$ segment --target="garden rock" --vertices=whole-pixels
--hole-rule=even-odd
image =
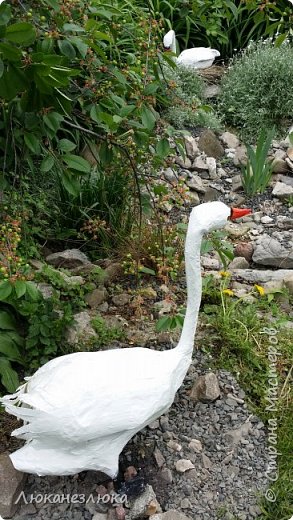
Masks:
[[[199,193],[203,193],[203,195],[206,191],[206,189],[203,185],[203,183],[201,177],[198,175],[191,175],[193,176],[189,179],[188,179],[186,183],[189,188]]]
[[[41,293],[44,299],[50,299],[53,295],[53,288],[50,284],[44,283],[39,283],[35,286],[37,286],[37,288]]]
[[[198,156],[193,163],[191,169],[198,171],[201,175],[202,178],[206,178],[206,180],[209,176],[208,171],[208,166],[206,162],[203,158],[202,156]]]
[[[207,85],[204,90],[204,92],[203,94],[206,99],[214,98],[218,96],[220,94],[221,90],[220,86],[215,84],[211,85]]]
[[[289,269],[269,270],[247,269],[237,269],[239,270],[234,270],[232,274],[232,278],[239,279],[243,280],[251,284],[263,284],[272,280],[283,280],[284,282],[292,276],[292,271]],[[212,272],[213,275],[217,273],[216,271]]]
[[[220,395],[220,389],[217,377],[212,371],[206,374],[198,377],[193,386],[190,395],[190,399],[197,401],[200,401],[204,403],[209,403],[215,401]]]
[[[254,249],[254,245],[250,242],[239,242],[236,246],[234,251],[235,257],[244,257],[249,263],[252,259],[252,257]]]
[[[288,166],[285,160],[279,157],[275,157],[272,162],[272,169],[273,173],[285,173],[287,170],[288,172]]]
[[[290,295],[293,295],[293,273],[287,277],[285,277],[284,282],[285,286],[288,290]]]
[[[105,288],[96,288],[85,296],[85,299],[88,304],[91,308],[96,308],[102,304],[105,300],[107,298],[108,294]]]
[[[191,160],[187,156],[184,160],[181,156],[176,156],[175,159],[175,163],[182,168],[186,169],[190,169],[192,164]]]
[[[219,198],[220,193],[219,192],[217,189],[210,187],[208,187],[204,196],[204,202],[209,202],[218,200]]]
[[[179,180],[178,179],[173,169],[169,167],[165,171],[164,169],[163,175],[167,182],[175,183]]]
[[[239,146],[240,142],[238,138],[235,134],[232,133],[227,131],[228,132],[224,132],[220,137],[220,139],[224,144],[227,148],[231,149],[235,149]]]
[[[91,339],[92,338],[96,337],[96,333],[91,325],[91,317],[87,312],[83,311],[74,315],[74,324],[68,329],[67,334],[67,340],[69,344],[74,345],[78,344],[81,340],[83,342]]]
[[[184,514],[176,510],[169,510],[168,512],[162,513],[157,514],[150,517],[150,520],[191,520],[190,517],[188,517]]]
[[[262,265],[268,265],[278,267],[284,269],[293,269],[293,243],[291,233],[286,231],[284,232],[274,232],[272,236],[264,235],[257,240],[252,258],[255,263]]]
[[[232,190],[235,192],[242,190],[243,185],[242,184],[242,180],[241,175],[236,175],[232,177]]]
[[[198,148],[205,153],[208,157],[212,157],[218,159],[224,156],[225,152],[223,147],[219,140],[211,129],[207,129],[202,132],[199,138],[198,144]]]
[[[243,145],[241,145],[236,148],[233,160],[235,166],[239,166],[244,165],[247,163],[247,156],[246,147]]]
[[[235,257],[229,264],[229,268],[230,270],[239,269],[245,269],[249,268],[249,262],[243,257],[238,256],[240,257]]]
[[[18,499],[24,488],[24,486],[27,475],[23,473],[16,470],[12,464],[8,453],[2,453],[0,456],[0,515],[5,518],[10,518],[14,515],[17,510],[19,506]],[[17,504],[14,502],[18,502]]]
[[[130,302],[131,296],[127,293],[123,292],[125,293],[118,294],[112,297],[112,300],[113,304],[119,307],[125,306],[126,305]]]
[[[293,218],[288,217],[284,215],[278,215],[277,218],[277,224],[278,228],[282,229],[287,230],[293,229]]]
[[[161,507],[157,500],[152,486],[147,485],[145,491],[139,496],[135,500],[131,501],[131,507],[128,513],[127,520],[138,520],[146,516],[150,516],[161,512]]]
[[[199,151],[198,145],[194,137],[190,136],[186,136],[184,137],[186,152],[187,156],[193,161],[197,155],[198,155]]]
[[[293,196],[293,187],[286,184],[282,182],[277,182],[273,190],[272,194],[277,197],[281,199]]]
[[[273,180],[276,182],[279,181],[293,187],[293,177],[291,177],[287,175],[278,174],[278,175],[273,176]]]
[[[181,459],[177,461],[176,460],[175,465],[176,471],[179,473],[184,473],[189,470],[195,468],[194,464],[189,460],[187,459]]]
[[[217,166],[216,159],[212,157],[207,157],[206,161],[208,168],[210,178],[213,180],[217,179]]]
[[[107,285],[119,279],[123,274],[123,269],[122,265],[118,262],[115,262],[108,265],[104,271],[104,281],[105,285]]]
[[[70,249],[72,250],[67,250],[51,254],[46,257],[46,262],[51,265],[55,267],[61,267],[71,269],[83,265],[91,264],[87,257],[84,253],[77,249]]]

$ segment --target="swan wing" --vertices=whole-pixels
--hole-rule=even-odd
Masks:
[[[179,63],[194,63],[203,61],[214,60],[216,56],[220,55],[219,54],[218,51],[214,50],[214,49],[202,47],[197,47],[199,48],[194,48],[183,50],[177,59],[178,64]]]
[[[15,431],[14,435],[30,440],[42,437],[61,439],[75,443],[103,437],[127,430],[139,430],[163,413],[172,403],[176,390],[171,384],[173,368],[167,360],[172,351],[160,352],[139,348],[134,348],[91,353],[77,353],[55,359],[40,368],[24,387],[19,390],[18,401],[9,401],[9,396],[2,401],[8,411],[25,421],[25,425]],[[19,407],[14,404],[24,403]]]

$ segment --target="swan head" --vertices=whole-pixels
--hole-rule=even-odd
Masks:
[[[234,220],[243,216],[251,213],[250,209],[231,208],[222,202],[218,201],[212,201],[214,202],[204,203],[192,209],[190,220],[190,224],[192,229],[196,230],[200,229],[203,233],[207,233],[216,229],[220,229],[226,225],[228,220]]]
[[[166,33],[163,39],[163,43],[165,51],[166,50],[170,50],[175,39],[175,31],[173,30],[171,30]]]

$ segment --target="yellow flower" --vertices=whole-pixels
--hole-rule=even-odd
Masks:
[[[226,277],[230,276],[230,273],[227,271],[220,271],[219,273],[221,277],[225,278]]]
[[[254,285],[255,290],[256,289],[260,296],[264,296],[265,294],[265,290],[262,286],[258,285]]]
[[[234,292],[230,289],[225,289],[221,292],[224,292],[222,293],[229,296],[233,296],[234,294]]]

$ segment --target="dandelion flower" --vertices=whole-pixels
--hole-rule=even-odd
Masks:
[[[254,287],[259,294],[260,296],[264,296],[265,294],[265,290],[262,286],[258,285],[254,285]]]
[[[221,271],[219,272],[220,276],[224,278],[229,276],[231,274],[227,271]]]
[[[234,294],[234,292],[230,289],[225,289],[221,292],[224,292],[222,293],[229,296],[233,296]]]

